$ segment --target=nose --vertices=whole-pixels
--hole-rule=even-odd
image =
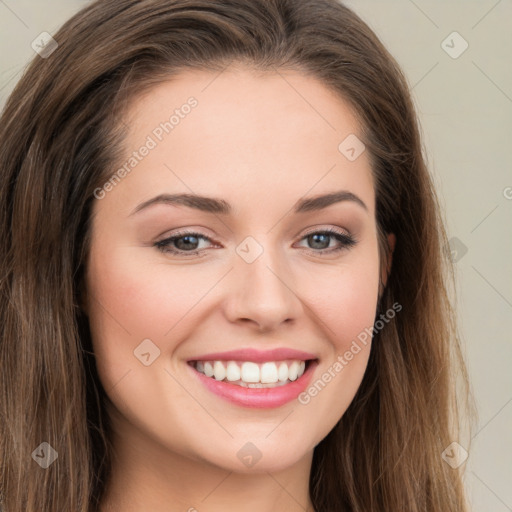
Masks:
[[[231,274],[226,309],[226,314],[230,321],[236,323],[249,323],[262,332],[272,331],[286,322],[293,323],[299,316],[303,310],[302,302],[297,295],[296,286],[285,261],[275,253],[265,248],[262,254],[254,262],[249,263],[237,255],[235,257],[235,269]]]

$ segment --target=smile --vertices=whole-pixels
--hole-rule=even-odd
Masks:
[[[318,359],[296,359],[261,361],[200,359],[202,360],[190,360],[187,365],[196,377],[207,390],[235,405],[254,408],[273,408],[281,406],[297,398],[306,388],[318,363]]]
[[[230,361],[226,362],[217,360],[218,361],[196,361],[192,363],[196,370],[207,377],[212,378],[218,381],[229,382],[235,385],[251,388],[272,388],[285,385],[298,379],[303,375],[306,367],[306,361],[302,360],[291,360],[275,362],[271,361],[258,364],[251,361]]]

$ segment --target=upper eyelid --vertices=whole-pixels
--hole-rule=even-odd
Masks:
[[[353,234],[348,230],[344,228],[336,227],[328,226],[330,227],[320,227],[316,226],[309,229],[300,236],[300,240],[301,239],[312,234],[321,233],[326,232],[332,234],[340,234],[348,236],[353,238]],[[162,238],[159,242],[182,237],[189,235],[190,236],[197,236],[198,238],[207,239],[214,243],[214,237],[201,232],[200,230],[196,230],[192,229],[189,230],[185,228],[185,229],[177,231],[169,235]],[[298,238],[299,234],[294,237],[294,238]]]
[[[352,233],[348,230],[344,228],[330,226],[325,228],[319,227],[314,227],[310,229],[309,229],[305,232],[304,233],[301,238],[318,232],[325,232],[339,234],[343,234],[348,236],[352,236]]]

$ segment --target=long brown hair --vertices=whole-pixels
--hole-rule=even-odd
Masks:
[[[442,460],[441,452],[458,438],[454,374],[467,384],[450,298],[453,271],[446,250],[446,236],[436,194],[424,160],[418,123],[406,80],[395,61],[365,23],[348,8],[332,0],[105,0],[93,2],[68,21],[54,36],[59,46],[51,55],[36,56],[8,100],[0,122],[0,379],[0,490],[6,512],[98,511],[113,456],[104,404],[107,397],[97,376],[87,320],[80,308],[81,286],[89,244],[90,215],[95,189],[108,181],[120,158],[124,133],[122,119],[128,101],[140,92],[188,67],[219,71],[231,63],[242,62],[262,70],[294,69],[314,76],[350,103],[363,126],[364,142],[372,158],[381,256],[385,254],[385,233],[395,233],[397,239],[391,272],[379,303],[377,315],[398,303],[403,310],[374,336],[368,368],[354,400],[336,426],[315,448],[310,480],[310,494],[317,512],[355,511],[461,512],[466,509],[461,475]],[[45,441],[59,453],[57,461],[43,470],[30,455]],[[467,388],[462,387],[457,399],[465,403]]]

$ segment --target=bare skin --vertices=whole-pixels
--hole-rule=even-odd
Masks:
[[[187,71],[135,100],[125,120],[131,131],[126,142],[126,159],[152,138],[157,143],[124,178],[95,202],[85,299],[100,378],[112,403],[108,408],[114,431],[115,462],[101,511],[210,512],[241,509],[245,512],[314,511],[308,489],[314,447],[330,432],[352,401],[366,369],[371,342],[361,348],[321,391],[304,404],[295,399],[275,409],[240,407],[216,395],[199,382],[185,361],[203,354],[249,347],[264,350],[285,347],[313,353],[318,361],[311,383],[321,378],[350,348],[357,335],[373,325],[379,289],[379,277],[387,277],[378,253],[374,189],[367,151],[351,162],[337,147],[349,134],[361,135],[361,129],[348,104],[311,77],[289,71],[261,74],[242,67],[227,69],[219,75],[203,71]],[[232,206],[232,214],[210,213],[182,205],[154,204],[134,213],[139,204],[163,194],[190,193],[221,199]],[[294,206],[299,200],[344,190],[361,200],[345,199],[318,210],[293,213]],[[188,254],[184,244],[167,244],[181,254],[161,251],[155,244],[184,229],[201,234]],[[168,134],[154,130],[192,96],[198,101]],[[144,366],[133,352],[147,338],[161,351],[150,365]],[[263,252],[250,264],[235,250],[249,236]],[[312,241],[308,235],[330,229],[356,240],[355,245],[346,246],[332,235]],[[261,457],[251,468],[242,461],[239,452],[251,442]]]

